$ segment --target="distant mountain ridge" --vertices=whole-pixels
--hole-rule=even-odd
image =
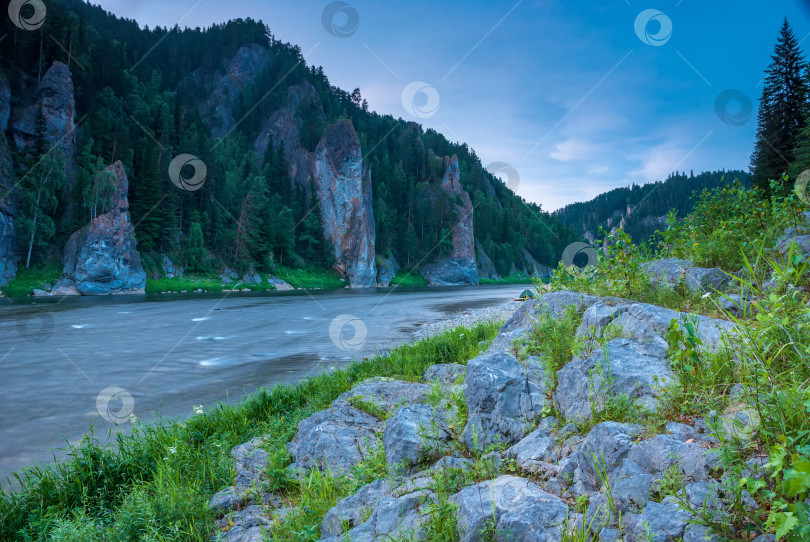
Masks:
[[[673,173],[665,180],[642,185],[633,185],[608,191],[587,202],[570,204],[552,213],[554,217],[558,218],[592,243],[598,235],[599,227],[609,232],[622,227],[636,242],[646,241],[656,231],[665,227],[667,214],[671,210],[676,210],[679,217],[684,217],[692,211],[695,197],[704,190],[731,184],[737,179],[746,186],[750,185],[750,174],[739,170],[722,170],[697,174]]]

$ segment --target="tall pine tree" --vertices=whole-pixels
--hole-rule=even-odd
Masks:
[[[794,160],[799,136],[805,126],[807,110],[807,84],[804,78],[807,64],[791,28],[785,18],[772,58],[772,62],[766,71],[765,83],[760,101],[755,149],[751,159],[751,169],[754,184],[768,191],[770,179],[780,180]]]

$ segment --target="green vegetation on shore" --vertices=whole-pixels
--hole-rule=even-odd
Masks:
[[[520,271],[518,271],[511,275],[498,279],[479,279],[479,283],[482,285],[489,285],[502,284],[506,285],[511,284],[531,284],[536,280]]]
[[[184,421],[159,420],[154,423],[133,422],[131,434],[116,433],[113,444],[101,445],[90,433],[80,445],[69,448],[69,458],[52,469],[34,467],[17,475],[21,491],[0,494],[0,540],[74,541],[210,541],[215,519],[206,504],[213,494],[233,482],[233,461],[229,454],[232,447],[258,436],[269,436],[265,447],[271,455],[268,468],[271,490],[281,493],[290,506],[298,507],[272,535],[275,540],[317,540],[321,515],[354,488],[384,474],[384,457],[370,458],[347,477],[332,477],[315,473],[299,481],[288,480],[285,468],[290,462],[286,447],[301,420],[328,406],[336,397],[369,377],[382,376],[418,382],[428,366],[441,363],[464,363],[477,355],[497,333],[498,325],[490,322],[468,330],[456,329],[414,344],[400,346],[383,355],[308,379],[296,385],[283,385],[261,390],[235,405],[219,404]]]
[[[349,284],[344,280],[332,269],[314,268],[308,268],[296,269],[285,267],[277,267],[274,274],[279,278],[287,282],[295,288],[318,289],[332,289],[343,288]]]
[[[730,320],[737,325],[736,335],[718,352],[703,351],[695,323],[688,319],[672,323],[667,334],[670,365],[679,385],[664,388],[655,412],[645,412],[625,396],[612,397],[602,405],[592,405],[592,424],[607,420],[645,424],[651,434],[661,432],[666,422],[684,422],[699,417],[708,421],[720,443],[714,452],[719,457],[722,489],[732,506],[721,511],[692,506],[681,481],[669,480],[667,490],[680,505],[724,540],[749,540],[758,532],[774,533],[778,539],[793,542],[810,540],[810,445],[810,265],[795,245],[789,248],[785,231],[795,238],[798,229],[808,230],[805,205],[782,186],[772,182],[769,191],[737,185],[703,192],[691,215],[680,221],[670,215],[669,228],[644,245],[636,245],[621,229],[598,242],[599,265],[585,270],[557,268],[551,287],[604,296],[615,296]],[[731,275],[733,287],[728,294],[711,291],[692,293],[683,288],[652,285],[643,265],[646,260],[672,257],[688,259],[698,266],[718,267]],[[572,356],[580,354],[584,344],[575,337],[577,314],[556,320],[546,319],[537,324],[527,351],[542,356],[553,375]],[[741,315],[727,311],[724,304],[735,292],[746,300]],[[763,463],[766,475],[751,474],[751,461]],[[734,416],[742,412],[744,421],[723,421],[722,414]],[[597,348],[605,345],[610,336],[596,338]],[[614,336],[621,336],[622,329],[608,330]],[[751,497],[758,506],[743,505]]]
[[[28,268],[21,267],[16,277],[10,281],[7,285],[0,287],[0,291],[7,297],[25,297],[31,295],[34,289],[44,289],[47,284],[53,286],[56,281],[61,276],[62,270],[54,266],[40,266]]]
[[[428,286],[427,280],[415,270],[410,271],[400,270],[392,280],[390,285],[400,287],[424,287]]]

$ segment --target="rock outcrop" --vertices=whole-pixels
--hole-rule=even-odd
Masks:
[[[458,157],[454,155],[453,157],[445,157],[444,162],[445,171],[441,183],[441,188],[454,200],[460,202],[455,205],[457,223],[452,227],[452,252],[446,259],[422,267],[421,273],[430,286],[479,284],[479,280],[476,262],[475,244],[473,226],[473,209],[470,197],[461,185]]]
[[[35,143],[37,131],[37,119],[41,113],[44,120],[44,138],[47,145],[59,147],[63,155],[67,181],[64,188],[64,193],[68,193],[72,189],[76,174],[75,105],[72,75],[68,67],[59,61],[55,61],[45,74],[37,87],[34,104],[27,107],[21,119],[12,128],[18,151]]]
[[[374,287],[377,283],[377,271],[375,263],[375,225],[373,216],[370,169],[363,161],[359,139],[350,120],[342,120],[328,127],[317,147],[315,154],[314,180],[320,205],[325,238],[332,243],[336,264],[346,275],[351,287]]]
[[[707,293],[727,290],[732,280],[731,276],[717,268],[705,268],[695,267],[691,261],[674,258],[656,260],[645,263],[642,267],[649,275],[652,283],[668,287],[684,286],[690,292]]]
[[[396,258],[392,255],[387,258],[378,254],[377,257],[377,285],[381,287],[388,287],[398,272],[400,268]]]
[[[64,268],[62,276],[53,290],[53,295],[104,295],[124,293],[143,293],[145,289],[146,274],[141,265],[140,255],[136,248],[135,231],[130,219],[128,197],[128,179],[122,163],[119,161],[106,169],[115,177],[115,193],[111,210],[71,235],[64,249]]]
[[[476,255],[479,278],[482,279],[498,280],[501,278],[496,269],[491,259],[480,242],[476,241]]]
[[[240,48],[232,58],[225,69],[224,73],[218,77],[213,89],[203,107],[204,116],[214,138],[224,137],[236,123],[233,114],[234,106],[242,92],[248,88],[257,78],[260,74],[270,66],[272,58],[268,50],[256,44],[252,44]]]
[[[0,129],[0,182],[0,286],[7,284],[10,280],[16,276],[18,259],[15,219],[18,213],[18,203],[14,192],[13,163],[5,135],[9,117],[11,93],[7,80],[0,73]]]
[[[635,540],[688,541],[711,539],[712,532],[679,503],[683,495],[697,510],[704,506],[719,515],[731,505],[718,454],[713,453],[719,442],[705,419],[684,418],[688,423],[669,422],[657,435],[651,427],[608,420],[582,430],[571,420],[585,417],[607,394],[622,393],[649,409],[655,405],[657,386],[676,385],[677,377],[670,371],[664,348],[657,339],[669,323],[682,314],[659,307],[568,292],[554,292],[525,303],[503,327],[488,352],[462,364],[429,367],[424,373],[425,384],[378,378],[366,380],[338,397],[330,407],[300,422],[290,448],[295,476],[316,468],[351,476],[352,467],[365,460],[378,461],[382,451],[391,475],[367,481],[368,469],[355,469],[358,491],[338,501],[323,517],[320,534],[323,542],[433,539],[437,525],[452,525],[460,541],[501,540],[560,541],[565,531],[584,540]],[[594,370],[603,351],[569,362],[558,374],[558,387],[551,395],[545,366],[535,357],[516,359],[514,340],[524,337],[538,316],[560,317],[570,306],[583,314],[579,334],[627,317],[627,336],[607,342],[609,378]],[[261,541],[261,527],[289,512],[261,487],[260,451],[252,468],[238,446],[234,451],[239,473],[233,487],[218,493],[209,506],[218,512],[237,508],[219,523],[222,541]],[[448,406],[461,380],[467,407],[467,424],[463,431],[453,425],[458,413]],[[744,412],[744,389],[732,393],[735,413]],[[546,417],[551,396],[565,420]],[[600,377],[605,386],[587,387],[587,380]],[[755,508],[756,503],[743,491],[743,505]],[[673,479],[681,483],[677,501],[673,496]],[[259,483],[250,494],[245,490],[248,479]],[[264,512],[256,504],[259,494],[265,502]],[[713,323],[721,332],[734,331]],[[582,527],[589,532],[569,532]]]

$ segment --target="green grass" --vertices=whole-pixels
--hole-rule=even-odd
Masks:
[[[131,435],[116,433],[112,444],[102,445],[90,434],[80,445],[68,448],[68,458],[53,469],[34,467],[18,474],[20,492],[0,494],[0,540],[65,541],[208,541],[214,531],[214,518],[207,508],[209,498],[233,482],[233,461],[229,454],[231,448],[256,436],[268,435],[266,448],[271,455],[267,471],[269,487],[281,493],[290,506],[297,506],[299,511],[272,529],[275,540],[317,540],[321,517],[336,501],[366,482],[384,474],[384,460],[370,458],[347,477],[335,477],[316,472],[300,481],[289,481],[285,467],[291,462],[285,445],[294,436],[298,422],[329,405],[336,397],[369,377],[384,376],[419,382],[426,367],[438,363],[463,363],[479,354],[497,333],[498,323],[489,323],[467,330],[456,329],[411,345],[398,346],[389,353],[293,384],[261,390],[235,405],[219,404],[183,421],[163,419],[153,423],[134,422]]]
[[[424,287],[428,286],[428,281],[420,274],[414,270],[409,271],[405,270],[400,270],[391,282],[391,286],[404,287]]]
[[[504,285],[513,284],[532,284],[536,280],[522,272],[518,272],[509,276],[498,279],[479,279],[479,283],[483,285],[506,284]],[[540,279],[547,283],[549,279]]]
[[[284,267],[278,267],[274,273],[277,277],[287,282],[295,288],[318,289],[333,289],[342,288],[348,285],[348,281],[342,281],[340,276],[333,269],[322,269],[314,268],[296,269]]]
[[[190,293],[194,292],[199,289],[205,292],[221,292],[226,289],[249,289],[253,291],[271,291],[277,289],[266,281],[260,284],[243,284],[237,282],[223,286],[221,277],[218,275],[202,275],[188,274],[181,277],[156,279],[148,278],[146,286],[146,294],[156,294],[166,292],[181,292],[185,290]]]
[[[5,296],[12,297],[25,297],[31,295],[34,289],[43,289],[43,285],[50,284],[52,287],[62,274],[62,268],[54,266],[44,266],[28,268],[20,266],[16,277],[9,282],[9,284],[0,288]]]

